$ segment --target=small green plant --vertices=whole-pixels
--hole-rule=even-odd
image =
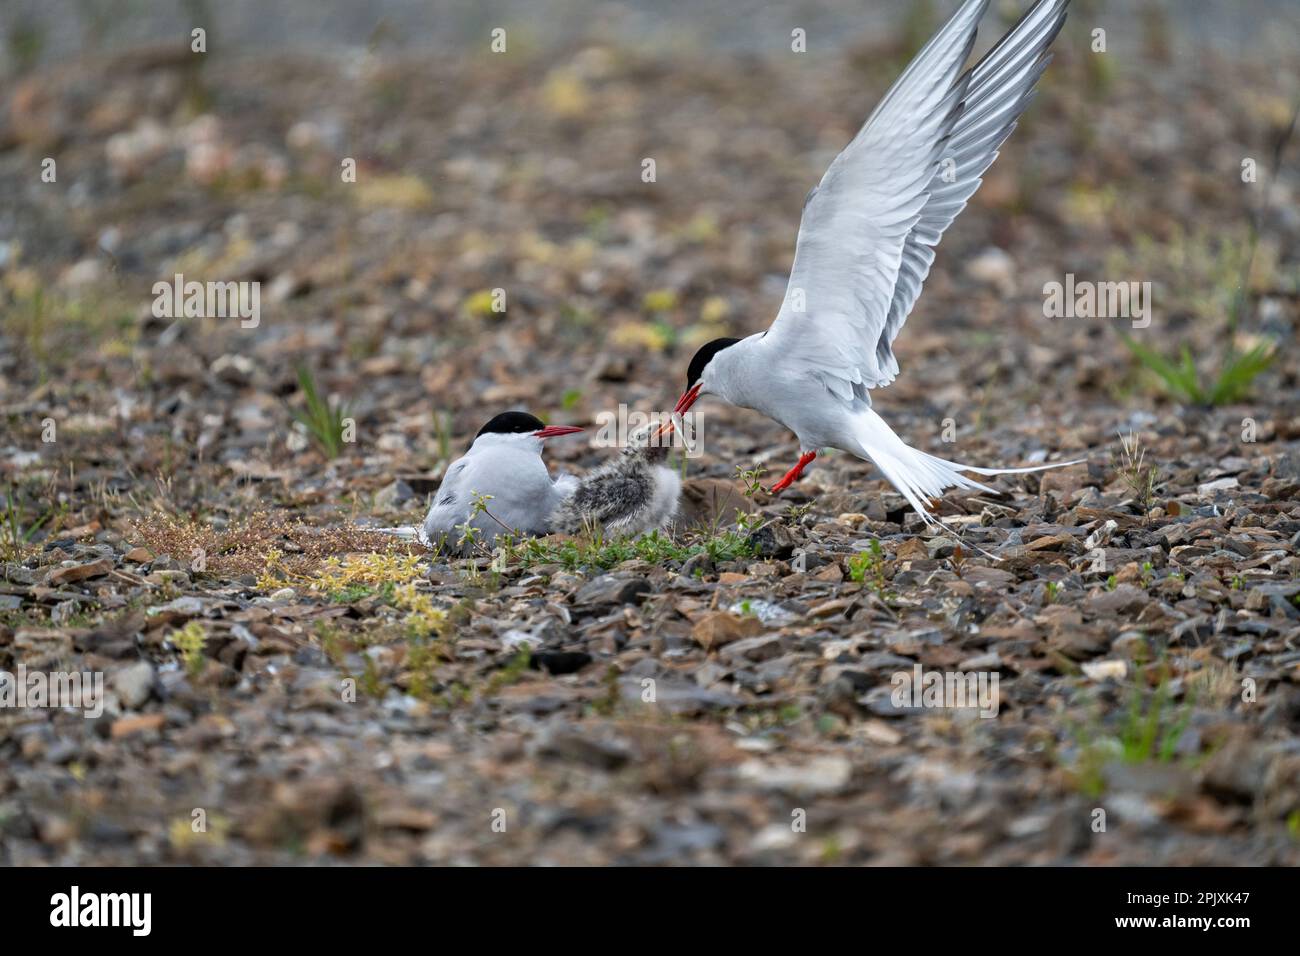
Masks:
[[[518,533],[496,517],[488,507],[488,502],[492,500],[492,495],[471,491],[472,503],[464,523],[454,527],[461,534],[456,544],[465,552],[477,552],[487,557],[494,557],[493,568],[498,573],[501,569],[498,558],[507,558],[514,553],[514,540],[518,537]],[[500,556],[495,557],[483,541],[483,530],[472,523],[479,515],[485,515],[502,528],[506,536],[501,542]],[[477,568],[475,564],[473,575],[477,584]]]
[[[762,477],[766,470],[761,464],[748,470],[737,464],[736,469],[737,477],[744,487],[743,494],[748,498],[753,498],[762,488]]]
[[[293,415],[304,427],[319,450],[328,458],[333,459],[342,453],[344,442],[344,431],[349,415],[347,407],[321,396],[314,378],[306,366],[300,366],[297,373],[299,388],[303,395],[305,406],[303,410],[294,410]]]
[[[1167,392],[1187,403],[1206,406],[1231,404],[1248,397],[1255,378],[1270,367],[1278,356],[1274,343],[1260,343],[1243,353],[1229,347],[1215,376],[1204,381],[1188,347],[1184,345],[1176,362],[1127,336],[1122,336],[1124,342],[1142,365],[1156,375]]]
[[[408,639],[405,664],[410,675],[408,690],[410,695],[419,699],[429,700],[434,697],[434,690],[437,685],[436,671],[443,659],[442,648],[435,642],[413,636]]]
[[[362,674],[358,684],[365,695],[373,700],[383,698],[384,692],[382,679],[376,659],[369,654],[363,654],[364,662]]]
[[[1046,599],[1045,603],[1052,604],[1056,602],[1060,589],[1060,584],[1056,581],[1048,581],[1045,587],[1046,595]]]
[[[1192,702],[1188,699],[1178,708],[1173,704],[1171,688],[1172,680],[1166,667],[1161,673],[1157,686],[1148,696],[1139,685],[1134,685],[1120,736],[1123,759],[1130,763],[1141,763],[1149,761],[1169,762],[1173,759],[1176,746],[1191,720]]]
[[[859,583],[863,583],[871,562],[870,555],[865,552],[860,552],[849,559],[848,563],[850,580]]]
[[[49,362],[45,332],[51,323],[47,314],[46,296],[43,288],[38,286],[30,291],[26,302],[27,308],[23,308],[21,301],[15,302],[10,319],[25,347],[29,357],[39,369],[41,381],[44,381]]]
[[[1116,462],[1116,467],[1131,496],[1135,499],[1142,511],[1144,520],[1148,520],[1159,481],[1158,468],[1146,465],[1145,452],[1138,434],[1131,432],[1127,436],[1120,434],[1121,450]]]
[[[701,539],[690,546],[690,553],[704,552],[715,564],[754,556],[755,552],[747,534],[737,531],[724,530]]]
[[[185,671],[192,678],[198,677],[204,670],[206,663],[203,651],[206,644],[206,633],[199,621],[190,621],[182,628],[173,632],[169,637],[170,642],[179,651]]]
[[[40,529],[57,516],[60,520],[67,509],[66,503],[49,509],[29,523],[23,516],[19,505],[17,488],[12,484],[4,499],[4,509],[0,516],[0,556],[9,561],[19,561]]]
[[[346,656],[346,638],[344,632],[335,624],[325,621],[318,621],[313,630],[322,651],[334,666],[341,670]]]
[[[525,567],[541,564],[558,564],[570,571],[589,569],[605,570],[625,561],[637,558],[651,563],[682,562],[697,554],[705,554],[715,563],[753,556],[754,552],[747,535],[730,530],[701,534],[685,543],[679,543],[663,532],[656,530],[636,538],[622,537],[607,540],[599,527],[588,527],[580,534],[560,542],[529,538],[518,545],[515,552]]]
[[[849,558],[848,563],[850,581],[870,586],[882,600],[887,598],[886,563],[884,552],[879,540],[873,538],[866,549]]]
[[[1178,756],[1177,747],[1191,720],[1194,701],[1189,687],[1180,706],[1173,701],[1173,680],[1166,665],[1161,671],[1155,689],[1148,689],[1140,677],[1129,684],[1123,720],[1116,732],[1105,732],[1094,723],[1090,728],[1075,728],[1075,734],[1080,744],[1078,761],[1073,770],[1081,789],[1089,796],[1098,797],[1105,791],[1105,766],[1116,761],[1133,764],[1174,762]]]
[[[353,584],[328,593],[329,600],[334,603],[345,604],[352,604],[374,594],[375,590],[368,586],[361,584]]]
[[[743,487],[742,493],[747,498],[752,500],[763,489],[762,482],[762,477],[766,470],[761,464],[749,469],[745,469],[741,465],[736,465],[736,475]],[[740,533],[746,535],[751,533],[767,519],[759,512],[735,508],[735,525]]]
[[[15,64],[17,74],[23,74],[32,69],[40,60],[45,49],[47,38],[46,30],[34,15],[27,14],[15,18],[15,22],[8,25],[7,36],[7,47],[10,60]]]
[[[765,516],[759,512],[752,512],[736,507],[734,523],[738,533],[745,535],[749,535],[765,523]]]
[[[437,443],[439,463],[445,466],[451,462],[451,455],[452,423],[450,412],[439,408],[433,412],[433,420],[435,439]]]
[[[518,533],[496,517],[488,507],[488,502],[494,499],[492,495],[471,491],[472,502],[469,517],[471,519],[481,514],[485,515],[497,524],[509,535],[514,536]]]
[[[525,646],[519,650],[508,662],[505,666],[494,672],[488,680],[485,687],[485,697],[494,694],[502,688],[518,682],[528,670],[531,660],[531,651]]]
[[[788,506],[785,517],[791,524],[796,524],[802,521],[810,512],[815,502],[810,501],[801,505],[792,505]]]
[[[473,526],[468,519],[464,523],[455,526],[454,530],[460,533],[456,545],[463,551],[481,549],[483,546],[480,540],[482,533],[481,529]]]
[[[621,698],[619,683],[621,673],[617,667],[609,666],[601,680],[602,693],[593,699],[588,706],[590,713],[603,717],[612,717],[618,709]]]

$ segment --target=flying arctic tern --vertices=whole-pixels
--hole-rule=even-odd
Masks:
[[[540,535],[550,533],[550,517],[559,504],[579,487],[577,477],[569,475],[551,476],[541,456],[545,439],[581,432],[582,428],[570,426],[546,426],[530,413],[506,412],[493,417],[480,429],[465,455],[449,465],[422,526],[375,529],[406,538],[416,538],[427,546],[438,550],[466,553],[473,547],[469,539],[463,541],[466,525],[477,530],[472,539],[490,547],[498,536],[507,534]],[[478,496],[485,496],[484,510],[474,511]]]
[[[1051,57],[1045,52],[1063,25],[1069,0],[1040,0],[976,65],[962,73],[989,0],[967,0],[921,50],[806,199],[787,293],[774,324],[766,331],[741,339],[717,339],[700,348],[690,363],[686,388],[673,413],[680,416],[705,394],[761,412],[795,432],[800,444],[800,460],[772,489],[775,494],[789,486],[824,448],[838,448],[872,461],[927,522],[934,523],[926,504],[951,486],[993,491],[959,472],[993,475],[1035,471],[1077,463],[1063,462],[1030,468],[990,469],[949,462],[906,445],[872,408],[869,390],[891,384],[900,369],[891,347],[920,293],[942,234],[965,206],[1032,96],[1032,89]]]

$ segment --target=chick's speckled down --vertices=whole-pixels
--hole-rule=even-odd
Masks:
[[[552,531],[569,534],[578,533],[588,526],[599,525],[607,532],[633,535],[668,526],[676,513],[681,490],[681,479],[677,472],[661,463],[667,458],[668,445],[654,443],[642,434],[614,459],[592,472],[581,481],[574,493],[559,505],[551,515]]]

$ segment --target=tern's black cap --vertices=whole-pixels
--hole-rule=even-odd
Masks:
[[[533,415],[525,412],[512,411],[499,414],[488,421],[475,436],[476,439],[485,433],[508,434],[519,434],[536,432],[544,428],[544,423]]]
[[[737,338],[719,338],[706,343],[696,352],[689,365],[686,386],[688,390],[700,379],[706,366],[718,352],[741,341]]]

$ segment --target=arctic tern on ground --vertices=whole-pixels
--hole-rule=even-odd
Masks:
[[[478,530],[477,541],[490,546],[500,534],[540,535],[550,532],[549,518],[557,505],[577,488],[578,478],[563,474],[553,480],[541,456],[544,439],[580,432],[582,428],[569,426],[546,426],[530,413],[508,412],[495,416],[480,429],[466,454],[448,467],[423,525],[424,537],[435,546],[445,540],[444,549],[456,548],[466,523]],[[491,496],[484,511],[470,517],[477,496]]]
[[[772,489],[775,494],[790,486],[823,448],[838,448],[872,461],[928,524],[934,522],[926,504],[951,486],[993,491],[959,472],[989,475],[1035,471],[1077,463],[1064,462],[1030,468],[987,469],[946,461],[906,445],[872,408],[868,390],[892,383],[899,368],[891,346],[918,297],[942,235],[969,200],[1030,99],[1033,86],[1051,59],[1045,52],[1063,25],[1068,0],[1040,0],[974,67],[962,73],[989,0],[968,0],[921,50],[806,199],[787,293],[774,324],[766,331],[741,339],[717,339],[700,348],[690,363],[686,388],[673,413],[680,416],[705,393],[761,412],[795,432],[800,444],[800,460]]]
[[[465,455],[449,465],[422,526],[374,529],[406,538],[416,538],[432,549],[467,554],[474,545],[465,536],[465,525],[477,530],[474,540],[490,547],[500,534],[542,535],[550,532],[549,518],[557,505],[578,488],[578,478],[570,475],[551,476],[541,456],[544,439],[581,432],[583,428],[568,426],[546,426],[531,414],[515,411],[496,415],[480,429]],[[477,514],[473,514],[478,496],[491,498]]]

